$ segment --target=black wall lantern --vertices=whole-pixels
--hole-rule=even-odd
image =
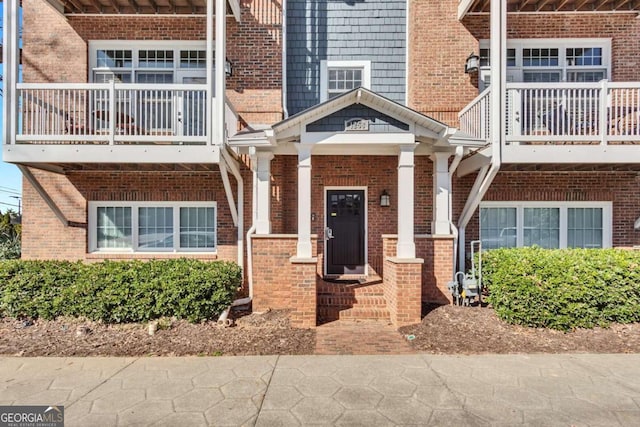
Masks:
[[[390,205],[390,196],[385,188],[382,193],[380,197],[380,206],[383,207],[389,207]]]
[[[233,66],[232,62],[228,59],[226,59],[225,62],[225,71],[226,77],[232,77],[233,73]]]
[[[468,73],[466,74],[477,72],[479,68],[479,62],[480,58],[477,54],[471,53],[467,58],[465,64],[465,73]]]

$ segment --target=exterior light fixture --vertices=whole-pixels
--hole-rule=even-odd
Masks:
[[[478,71],[479,67],[479,61],[480,57],[477,55],[473,53],[471,53],[467,58],[465,64],[465,73],[468,74],[473,73]]]
[[[385,188],[382,193],[380,197],[380,206],[383,207],[389,207],[390,205],[390,196]]]
[[[227,59],[225,61],[225,71],[226,77],[231,77],[233,74],[233,65],[231,61]]]

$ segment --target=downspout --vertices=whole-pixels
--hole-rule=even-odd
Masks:
[[[289,115],[287,105],[287,0],[282,0],[282,104],[284,119],[288,118]]]
[[[464,153],[464,147],[458,146],[456,149],[453,161],[449,167],[449,172],[448,170],[450,187],[449,196],[449,205],[448,209],[449,213],[449,223],[452,235],[454,236],[453,255],[453,273],[454,277],[451,279],[454,280],[455,279],[456,269],[457,247],[458,243],[458,229],[455,225],[452,220],[453,216],[452,204],[452,189],[453,175],[461,161]]]
[[[238,264],[243,272],[244,270],[244,235],[243,231],[244,225],[243,213],[244,209],[244,185],[240,170],[235,162],[225,148],[222,148],[220,161],[221,167],[224,162],[226,168],[228,168],[236,179],[237,183],[237,232]],[[235,300],[228,308],[223,311],[218,320],[218,324],[226,326],[231,326],[233,322],[228,317],[231,307],[243,305],[250,303],[252,296],[252,285],[249,281],[249,297]],[[249,257],[248,262],[251,262]]]
[[[470,220],[497,174],[501,165],[501,150],[505,132],[506,100],[505,92],[506,80],[506,8],[502,1],[492,1],[490,12],[490,58],[492,79],[490,105],[490,133],[492,149],[491,163],[480,170],[458,222],[459,236],[459,269],[465,272],[466,253],[465,230]]]

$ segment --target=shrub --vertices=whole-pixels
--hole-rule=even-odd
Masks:
[[[489,300],[499,317],[509,323],[565,330],[581,327],[608,326],[611,322],[628,323],[640,321],[640,252],[614,249],[574,249],[550,250],[532,247],[491,250],[483,253],[483,281],[489,292]]]
[[[206,262],[184,259],[171,260],[133,261],[116,262],[108,261],[92,264],[62,261],[21,261],[17,260],[0,262],[0,314],[13,317],[26,317],[51,319],[62,315],[85,318],[109,323],[140,322],[167,316],[174,316],[194,322],[212,318],[223,311],[232,301],[242,280],[242,275],[239,265],[229,262]]]

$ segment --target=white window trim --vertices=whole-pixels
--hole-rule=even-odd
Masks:
[[[328,72],[329,68],[345,68],[349,69],[356,68],[362,68],[363,72],[362,77],[362,88],[371,89],[371,61],[354,61],[350,60],[346,61],[336,60],[321,60],[320,67],[320,102],[325,102],[328,98]]]
[[[139,71],[158,72],[162,71],[174,73],[174,82],[177,82],[177,71],[188,72],[200,71],[200,73],[206,72],[205,68],[180,68],[180,50],[206,50],[206,43],[203,41],[155,40],[90,40],[89,45],[89,82],[94,83],[94,72],[99,71],[112,71],[116,72],[125,71],[129,71],[134,72],[132,76],[132,83],[135,83],[135,73]],[[173,68],[139,68],[139,50],[174,50],[174,64]],[[97,67],[97,50],[132,50],[132,68],[119,68]]]
[[[136,253],[153,254],[182,253],[187,252],[192,253],[213,254],[217,253],[218,245],[218,211],[217,202],[212,201],[200,202],[152,202],[106,201],[92,201],[88,203],[88,245],[90,253]],[[173,215],[174,245],[173,249],[154,248],[151,250],[146,250],[138,248],[139,241],[138,232],[138,208],[143,207],[172,207],[174,211]],[[180,248],[179,234],[180,230],[180,220],[179,209],[185,207],[214,207],[214,248],[205,251],[201,248]],[[130,207],[132,211],[131,227],[132,229],[132,248],[97,248],[97,207]]]
[[[567,71],[571,71],[578,70],[582,71],[597,70],[606,70],[606,79],[611,80],[611,38],[542,38],[538,39],[507,39],[507,49],[516,49],[516,65],[507,67],[507,82],[522,82],[524,70],[533,70],[540,71],[561,70],[561,82],[566,82]],[[559,56],[559,66],[523,67],[523,50],[529,48],[558,48]],[[590,48],[588,47],[602,48],[602,58],[603,64],[598,66],[568,66],[566,63],[566,48]],[[490,74],[490,66],[484,66],[480,68],[480,75],[479,90],[482,91],[487,86],[484,82],[484,77]],[[490,40],[484,39],[479,42],[479,49],[490,49]]]
[[[602,208],[603,243],[602,248],[612,248],[612,231],[613,227],[612,218],[612,202],[551,202],[545,201],[533,202],[511,201],[488,201],[480,203],[480,208],[516,208],[516,247],[523,247],[524,233],[523,229],[524,217],[524,208],[559,208],[559,227],[560,231],[559,242],[559,248],[563,249],[567,248],[568,234],[568,208]],[[481,232],[480,217],[479,219],[479,235]]]

